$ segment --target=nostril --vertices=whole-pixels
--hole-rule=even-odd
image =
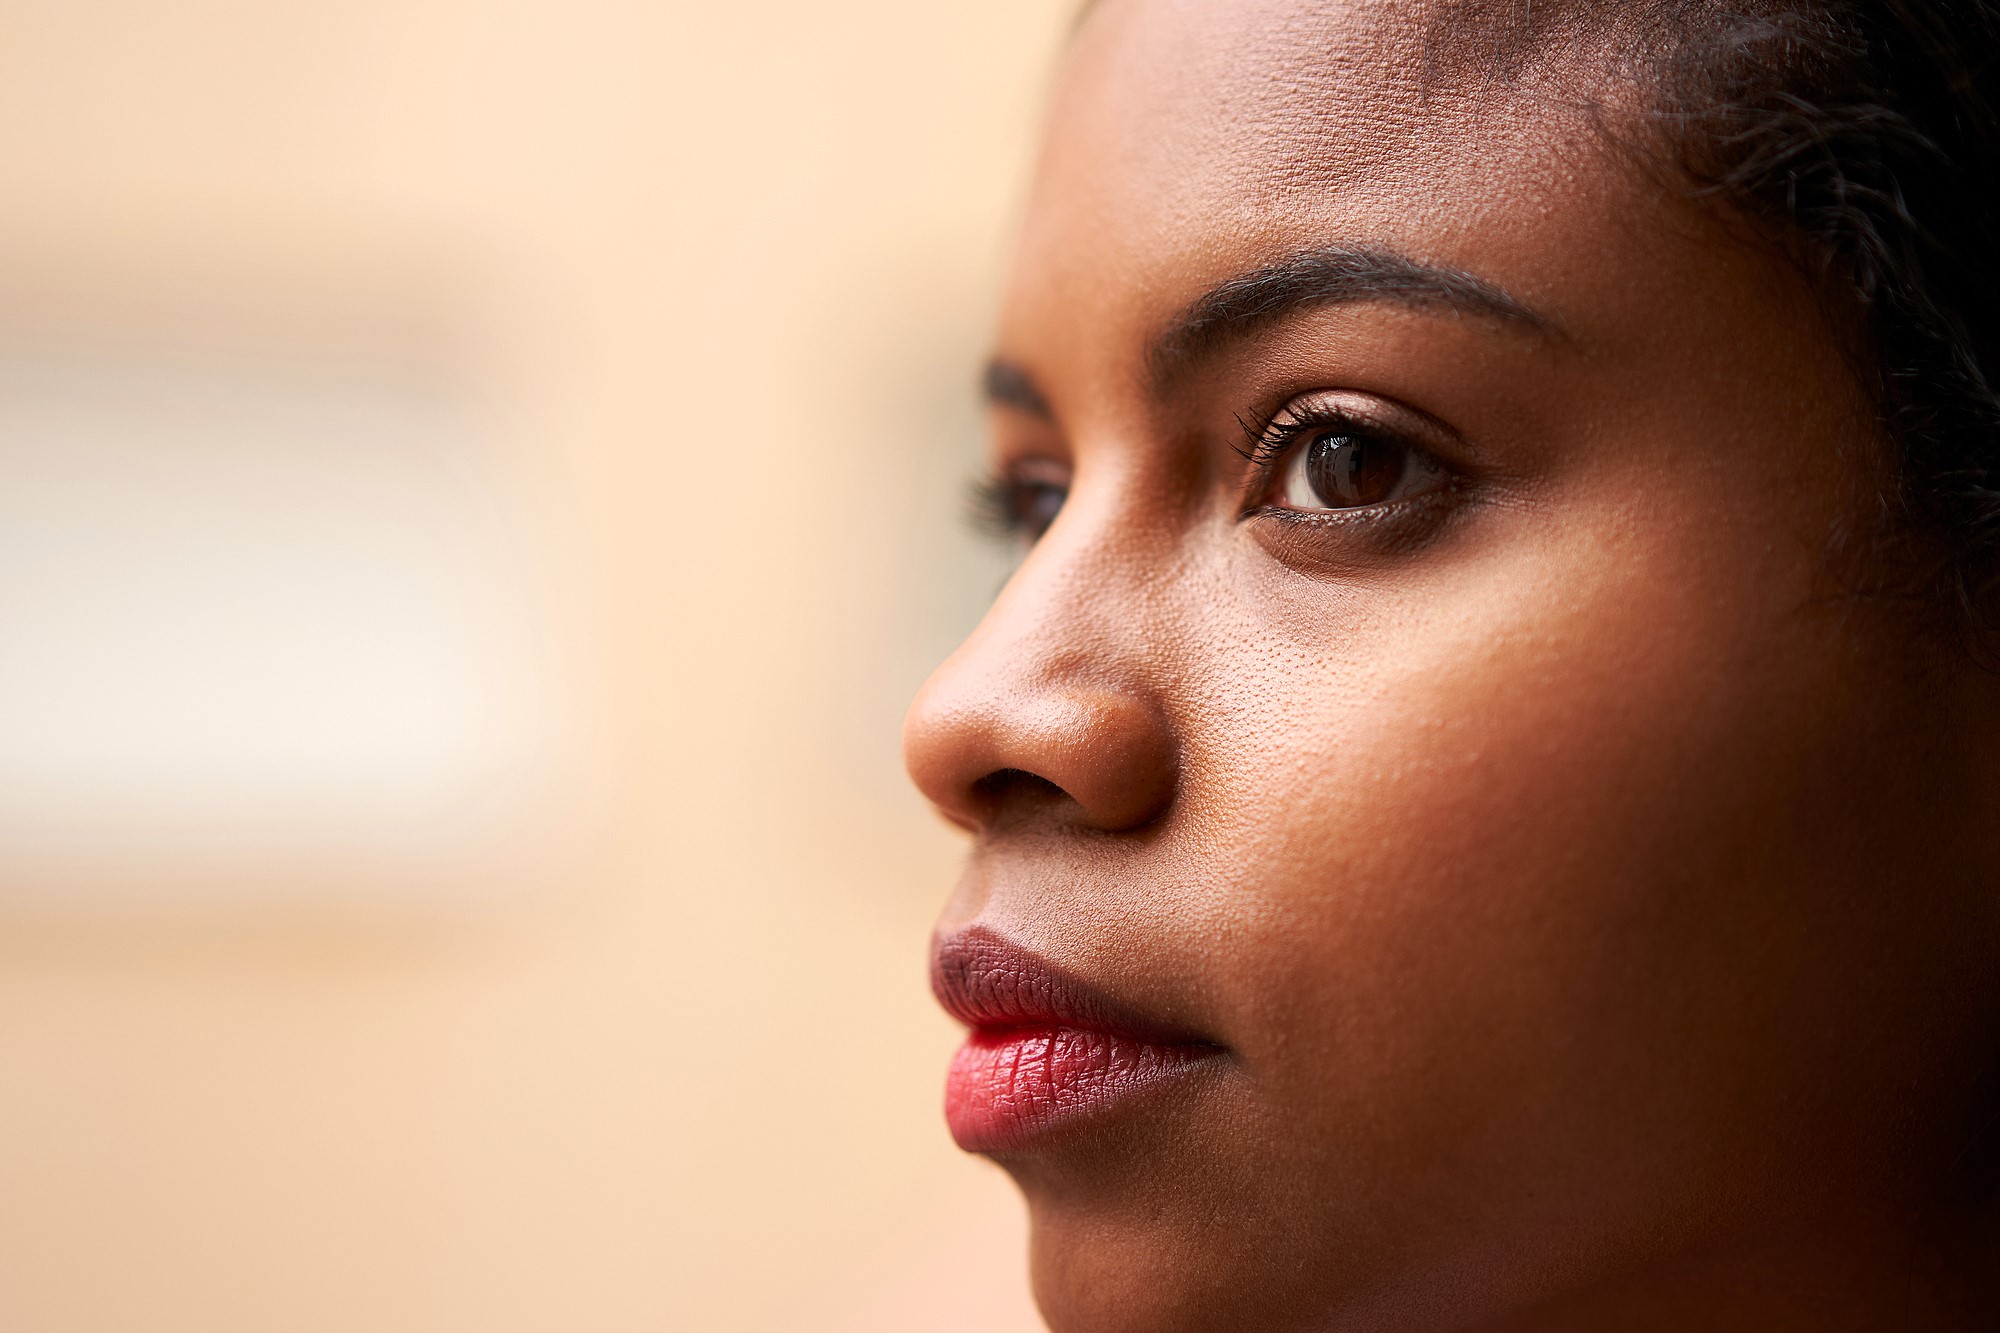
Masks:
[[[1040,776],[1024,770],[1009,768],[995,771],[978,780],[974,785],[974,792],[982,801],[997,802],[1012,799],[1067,799],[1067,795],[1060,786]]]
[[[1020,769],[1008,768],[994,771],[976,781],[972,787],[973,798],[983,809],[989,821],[1014,813],[1046,808],[1057,803],[1071,802],[1073,798],[1058,785],[1036,774]]]

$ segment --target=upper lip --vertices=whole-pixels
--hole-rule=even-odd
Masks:
[[[1038,1028],[1066,1028],[1101,1032],[1162,1046],[1217,1046],[1211,1040],[1144,1014],[989,928],[977,926],[937,938],[932,952],[932,990],[948,1013],[972,1028],[993,1031]]]

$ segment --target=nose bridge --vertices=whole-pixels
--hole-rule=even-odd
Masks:
[[[1139,649],[1143,638],[1137,620],[1139,597],[1127,578],[1105,556],[1104,543],[1069,540],[1071,533],[1053,533],[1045,548],[1037,550],[1009,582],[965,645],[966,650],[993,655],[997,665],[1024,685],[1060,693],[1089,681],[1110,682],[1114,677],[1140,675]]]
[[[1024,773],[1061,790],[1075,805],[1082,822],[1099,829],[1124,829],[1150,822],[1169,804],[1177,780],[1174,735],[1148,651],[1151,598],[1139,563],[1109,558],[1111,545],[1060,522],[1017,573],[973,634],[928,682],[912,707],[905,729],[906,760],[918,787],[949,819],[979,829],[997,815],[995,777]]]

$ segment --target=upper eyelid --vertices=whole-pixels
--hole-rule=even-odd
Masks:
[[[1291,394],[1260,419],[1237,417],[1245,441],[1234,449],[1258,470],[1268,470],[1287,450],[1269,448],[1272,435],[1291,420],[1286,435],[1332,423],[1343,423],[1375,432],[1426,452],[1449,468],[1460,458],[1476,466],[1482,452],[1450,426],[1418,408],[1382,396],[1353,391],[1322,388]],[[1315,400],[1328,404],[1325,410],[1309,410]]]
[[[988,404],[983,451],[988,468],[995,473],[1005,473],[1023,464],[1047,463],[1074,469],[1074,463],[1069,440],[1054,420],[1036,417],[1008,404]]]
[[[1252,429],[1246,425],[1246,434],[1249,438],[1248,448],[1241,450],[1255,468],[1268,468],[1275,465],[1290,449],[1299,433],[1339,425],[1365,427],[1371,424],[1339,410],[1298,416],[1286,421],[1291,404],[1287,404],[1260,428]]]
[[[1349,425],[1358,429],[1371,429],[1404,441],[1409,433],[1370,419],[1367,414],[1342,410],[1337,404],[1329,411],[1294,411],[1295,406],[1311,395],[1298,395],[1288,400],[1260,426],[1238,419],[1245,433],[1245,443],[1236,449],[1250,464],[1254,475],[1270,471],[1288,454],[1301,433],[1338,425]],[[1421,442],[1409,441],[1422,447]]]

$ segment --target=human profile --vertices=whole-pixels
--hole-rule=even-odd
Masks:
[[[1521,1330],[1961,1330],[2000,1326],[2000,353],[2000,8],[1988,0],[1722,4],[1696,0],[1100,0],[1070,39],[985,378],[993,464],[986,502],[1023,556],[980,627],[922,691],[905,730],[914,781],[972,845],[933,942],[936,991],[971,1031],[948,1079],[953,1134],[1008,1169],[1029,1202],[1036,1296],[1056,1333]]]

